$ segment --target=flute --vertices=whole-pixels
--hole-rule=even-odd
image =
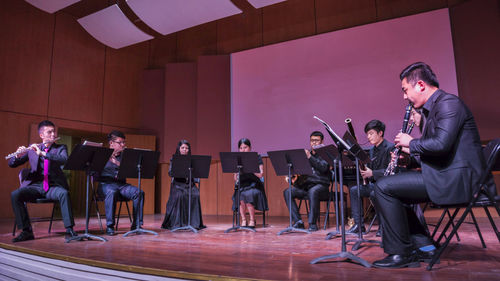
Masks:
[[[9,159],[15,157],[16,157],[21,154],[23,154],[29,151],[32,147],[34,145],[38,146],[48,144],[46,143],[51,143],[56,141],[60,139],[60,137],[58,137],[53,140],[45,142],[44,142],[37,144],[33,144],[29,146],[24,148],[24,149],[14,152],[6,156],[5,159]]]

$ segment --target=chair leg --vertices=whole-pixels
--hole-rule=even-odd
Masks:
[[[51,233],[51,229],[54,216],[54,213],[56,205],[54,202],[53,205],[50,221],[48,231],[49,235]]]
[[[447,210],[449,209],[446,208],[442,213],[437,223],[436,224],[434,229],[431,235],[431,237],[433,240],[443,220]]]
[[[16,222],[14,219],[13,231],[12,232],[12,236],[15,236],[16,226],[17,228]]]
[[[496,235],[499,242],[500,242],[500,234],[492,217],[490,212],[489,211],[487,206],[483,206],[484,209],[487,215],[491,225]]]
[[[266,212],[264,209],[263,214],[263,228],[266,227]]]
[[[125,201],[126,206],[129,219],[130,223],[132,223],[132,219],[130,211],[128,204],[128,203],[129,202]]]
[[[115,230],[118,230],[118,226],[121,212],[121,209],[123,201],[120,201],[118,212],[118,215],[116,217]]]
[[[369,233],[370,232],[372,227],[374,223],[377,218],[378,214],[375,213],[375,214],[370,223],[367,229],[366,228],[366,232],[365,234]],[[379,227],[380,229],[380,224]]]
[[[447,210],[446,208],[446,212],[448,216],[448,217],[451,221],[451,225],[453,227],[455,227],[455,225],[453,221],[454,220],[451,220],[451,215],[448,208]],[[455,234],[457,241],[460,242],[460,238],[458,234],[458,230]]]
[[[328,229],[327,228],[327,224],[329,224],[329,216],[330,202],[330,198],[327,202],[326,200],[327,205],[326,203],[326,211],[324,225],[324,230]]]
[[[440,256],[451,240],[464,220],[468,213],[471,209],[471,206],[469,205],[454,227],[453,227],[451,232],[449,236],[448,236],[443,244],[438,248],[431,261],[428,265],[426,269],[431,270],[434,264],[439,260]],[[460,208],[456,208],[455,212],[454,212],[452,217],[455,218]],[[445,232],[449,226],[452,224],[448,222],[445,227]],[[440,239],[443,235],[443,233],[440,237]]]
[[[470,210],[470,214],[472,218],[472,219],[477,231],[479,237],[482,244],[483,248],[487,248],[487,247],[485,243],[480,230],[476,219],[472,209]]]
[[[461,208],[456,208],[450,219],[446,224],[443,230],[437,240],[436,241],[438,245],[444,236],[447,239],[451,239],[451,237],[447,237],[446,234],[446,232],[448,229],[452,224],[454,219],[457,215],[460,209]],[[454,229],[456,227],[455,225]],[[458,223],[457,224],[458,226]]]

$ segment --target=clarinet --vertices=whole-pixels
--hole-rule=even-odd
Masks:
[[[399,158],[401,151],[401,147],[400,147],[393,150],[395,156],[391,161],[387,167],[384,173],[384,176],[393,175],[395,174],[395,171],[398,165]],[[409,128],[407,128],[412,108],[412,104],[411,103],[406,106],[405,112],[404,119],[402,127],[402,132],[406,133],[407,134],[411,134],[411,132],[414,126],[414,123],[411,124]]]

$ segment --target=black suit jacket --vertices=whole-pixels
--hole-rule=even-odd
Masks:
[[[62,169],[68,159],[67,149],[66,145],[57,144],[53,143],[50,147],[46,157],[49,161],[49,180],[51,185],[55,184],[63,187],[67,189],[69,188],[67,181]],[[30,165],[30,172],[22,182],[20,187],[24,187],[37,182],[43,181],[43,163],[44,157],[36,155],[36,151],[30,150],[22,157],[18,158],[14,157],[9,160],[8,165],[13,168],[23,164],[29,161]],[[39,161],[42,161],[39,170]]]
[[[410,142],[410,153],[420,155],[423,177],[427,192],[431,200],[438,204],[454,204],[468,202],[472,196],[472,190],[478,183],[485,170],[485,161],[476,124],[470,111],[462,101],[457,97],[438,89],[426,103],[423,108],[423,114],[427,116],[421,139],[415,139]]]

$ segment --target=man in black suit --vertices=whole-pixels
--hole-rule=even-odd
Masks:
[[[313,131],[310,136],[310,140],[311,150],[305,150],[309,162],[313,169],[313,175],[307,176],[299,176],[305,180],[301,181],[300,178],[293,183],[291,190],[292,201],[290,205],[289,198],[290,187],[284,190],[283,195],[288,208],[291,208],[292,218],[295,228],[304,228],[304,224],[301,218],[298,207],[294,199],[297,198],[302,199],[308,196],[310,203],[309,217],[308,220],[309,226],[308,231],[318,231],[317,221],[319,217],[321,200],[328,200],[330,180],[330,173],[329,164],[314,152],[314,147],[319,146],[323,143],[324,135],[318,131]]]
[[[17,149],[18,155],[9,160],[8,165],[13,168],[23,164],[29,161],[31,169],[25,178],[23,178],[20,188],[14,190],[11,194],[12,205],[16,220],[17,227],[23,231],[13,239],[13,242],[25,241],[34,239],[33,233],[25,202],[33,201],[39,198],[45,198],[59,201],[64,225],[66,229],[66,239],[77,235],[73,230],[74,223],[67,181],[62,169],[68,158],[67,149],[66,145],[61,145],[54,143],[55,135],[56,137],[55,126],[51,121],[46,120],[39,123],[38,128],[39,135],[42,141],[41,145],[34,144],[27,148],[22,146]]]
[[[384,252],[388,254],[386,258],[373,262],[374,266],[391,268],[419,266],[418,259],[433,253],[425,253],[420,250],[423,246],[432,244],[425,227],[420,223],[409,204],[431,201],[438,204],[452,204],[468,202],[472,195],[472,188],[477,185],[485,169],[485,163],[477,127],[470,111],[458,97],[440,90],[436,76],[427,64],[419,62],[406,67],[400,75],[405,100],[421,111],[424,122],[421,138],[415,139],[407,134],[399,133],[395,139],[395,144],[405,152],[420,158],[422,172],[408,172],[382,178],[375,185],[376,206],[381,218],[383,229],[382,235]]]
[[[112,155],[106,164],[100,176],[100,183],[98,189],[99,195],[105,199],[105,208],[107,227],[106,234],[111,236],[115,234],[114,228],[115,222],[115,209],[118,196],[121,196],[126,199],[133,201],[133,222],[130,230],[136,229],[137,224],[136,224],[138,208],[143,208],[143,203],[144,193],[142,190],[139,194],[139,189],[132,185],[126,183],[126,179],[118,178],[118,174],[123,151],[126,147],[126,143],[125,136],[122,132],[114,130],[108,134],[109,147],[114,150]],[[143,225],[141,216],[139,226]]]

